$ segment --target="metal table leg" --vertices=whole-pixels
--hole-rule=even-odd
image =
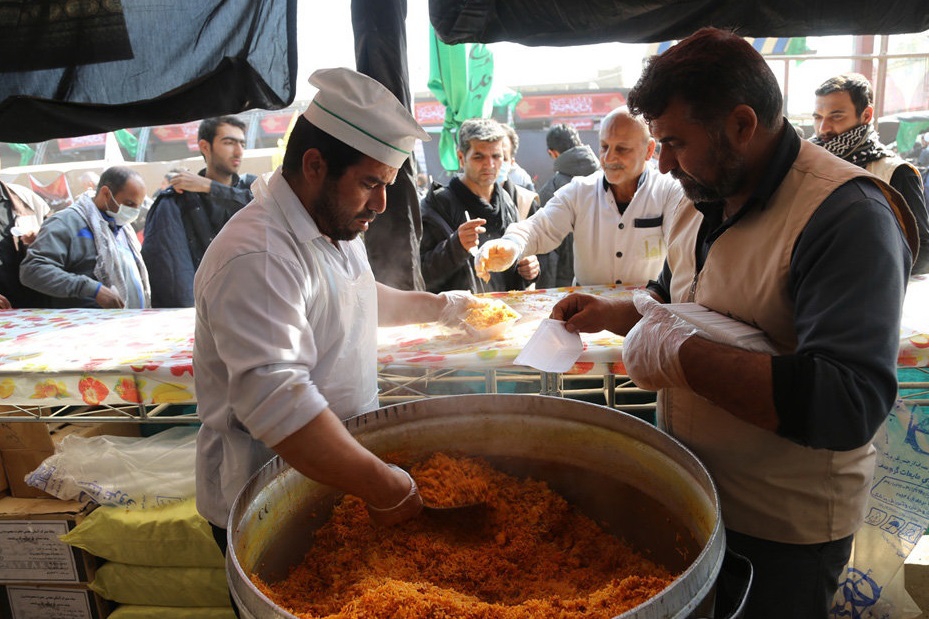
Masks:
[[[563,397],[563,379],[561,374],[555,373],[542,372],[540,375],[540,379],[541,387],[540,394],[558,397]]]

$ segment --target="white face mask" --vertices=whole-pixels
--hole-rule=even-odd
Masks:
[[[122,204],[118,204],[118,209],[116,213],[112,213],[108,211],[108,213],[114,220],[117,226],[123,226],[131,223],[137,219],[140,213],[140,208]],[[111,198],[115,202],[115,198]]]
[[[112,215],[116,224],[119,226],[130,224],[137,219],[140,213],[140,208],[136,207],[131,207],[126,205],[120,204],[119,209],[116,213]]]
[[[501,164],[496,182],[503,184],[507,179],[510,168],[510,163],[507,161],[503,161]]]

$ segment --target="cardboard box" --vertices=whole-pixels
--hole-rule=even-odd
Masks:
[[[0,452],[0,495],[7,492],[9,489],[9,487],[5,470],[2,457],[2,452]]]
[[[53,445],[50,435],[49,424],[42,422],[22,421],[18,422],[6,422],[0,423],[0,450],[20,449],[53,450]],[[56,422],[55,427],[62,425]]]
[[[85,438],[102,435],[125,436],[139,436],[139,425],[133,422],[95,423],[87,422],[69,423],[15,422],[0,423],[0,457],[4,463],[5,483],[12,496],[20,498],[53,498],[48,493],[28,485],[24,481],[25,477],[41,465],[44,460],[54,454],[55,448],[66,436],[79,436]]]
[[[0,585],[0,616],[12,619],[104,619],[110,614],[111,604],[92,591],[83,586],[75,586],[19,584],[15,585]]]
[[[90,582],[93,578],[98,559],[86,552],[62,542],[59,537],[74,528],[97,505],[71,501],[63,501],[56,499],[26,499],[7,496],[0,498],[0,583],[55,584],[60,583],[73,584]]]
[[[43,450],[21,449],[0,451],[0,455],[3,461],[5,474],[10,495],[19,498],[54,498],[41,490],[31,487],[25,483],[25,477],[41,465],[43,461],[54,453]]]
[[[917,619],[923,619],[929,617],[929,535],[923,535],[905,560],[904,569],[905,588],[922,612]]]

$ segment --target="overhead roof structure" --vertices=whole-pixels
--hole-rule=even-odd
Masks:
[[[115,0],[77,3],[67,0],[5,2],[0,21],[0,141],[30,143],[126,128],[178,123],[256,108],[279,109],[291,104],[296,94],[296,0]],[[683,38],[705,24],[733,28],[746,37],[771,37],[849,34],[893,34],[929,30],[929,4],[924,0],[823,0],[746,2],[734,0],[429,0],[430,17],[439,37],[447,43],[511,41],[528,45],[562,46],[612,41],[659,43]],[[360,68],[402,96],[408,83],[404,32],[402,26],[378,24],[378,16],[405,16],[407,0],[352,0],[352,17]]]
[[[276,109],[288,106],[294,99],[297,62],[296,29],[296,0],[112,0],[97,2],[73,2],[69,0],[4,2],[0,15],[0,130],[0,141],[27,143],[92,134],[124,128],[178,123],[257,108]]]
[[[438,36],[446,43],[509,41],[532,46],[565,46],[608,42],[653,43],[682,39],[704,26],[731,28],[746,37],[785,37],[914,33],[929,29],[929,4],[922,0],[889,0],[882,2],[855,0],[760,0],[753,2],[738,0],[591,0],[584,2],[573,0],[429,0],[430,17]]]

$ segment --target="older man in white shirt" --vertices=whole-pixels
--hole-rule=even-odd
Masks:
[[[657,146],[644,122],[623,107],[612,110],[602,121],[600,132],[600,160],[602,169],[588,176],[576,178],[558,190],[544,207],[526,220],[509,225],[504,236],[481,246],[478,256],[478,274],[505,269],[522,255],[542,254],[556,249],[568,234],[574,232],[574,259],[575,283],[581,285],[617,284],[641,285],[658,276],[664,263],[669,215],[684,198],[683,191],[676,180],[647,165]]]

